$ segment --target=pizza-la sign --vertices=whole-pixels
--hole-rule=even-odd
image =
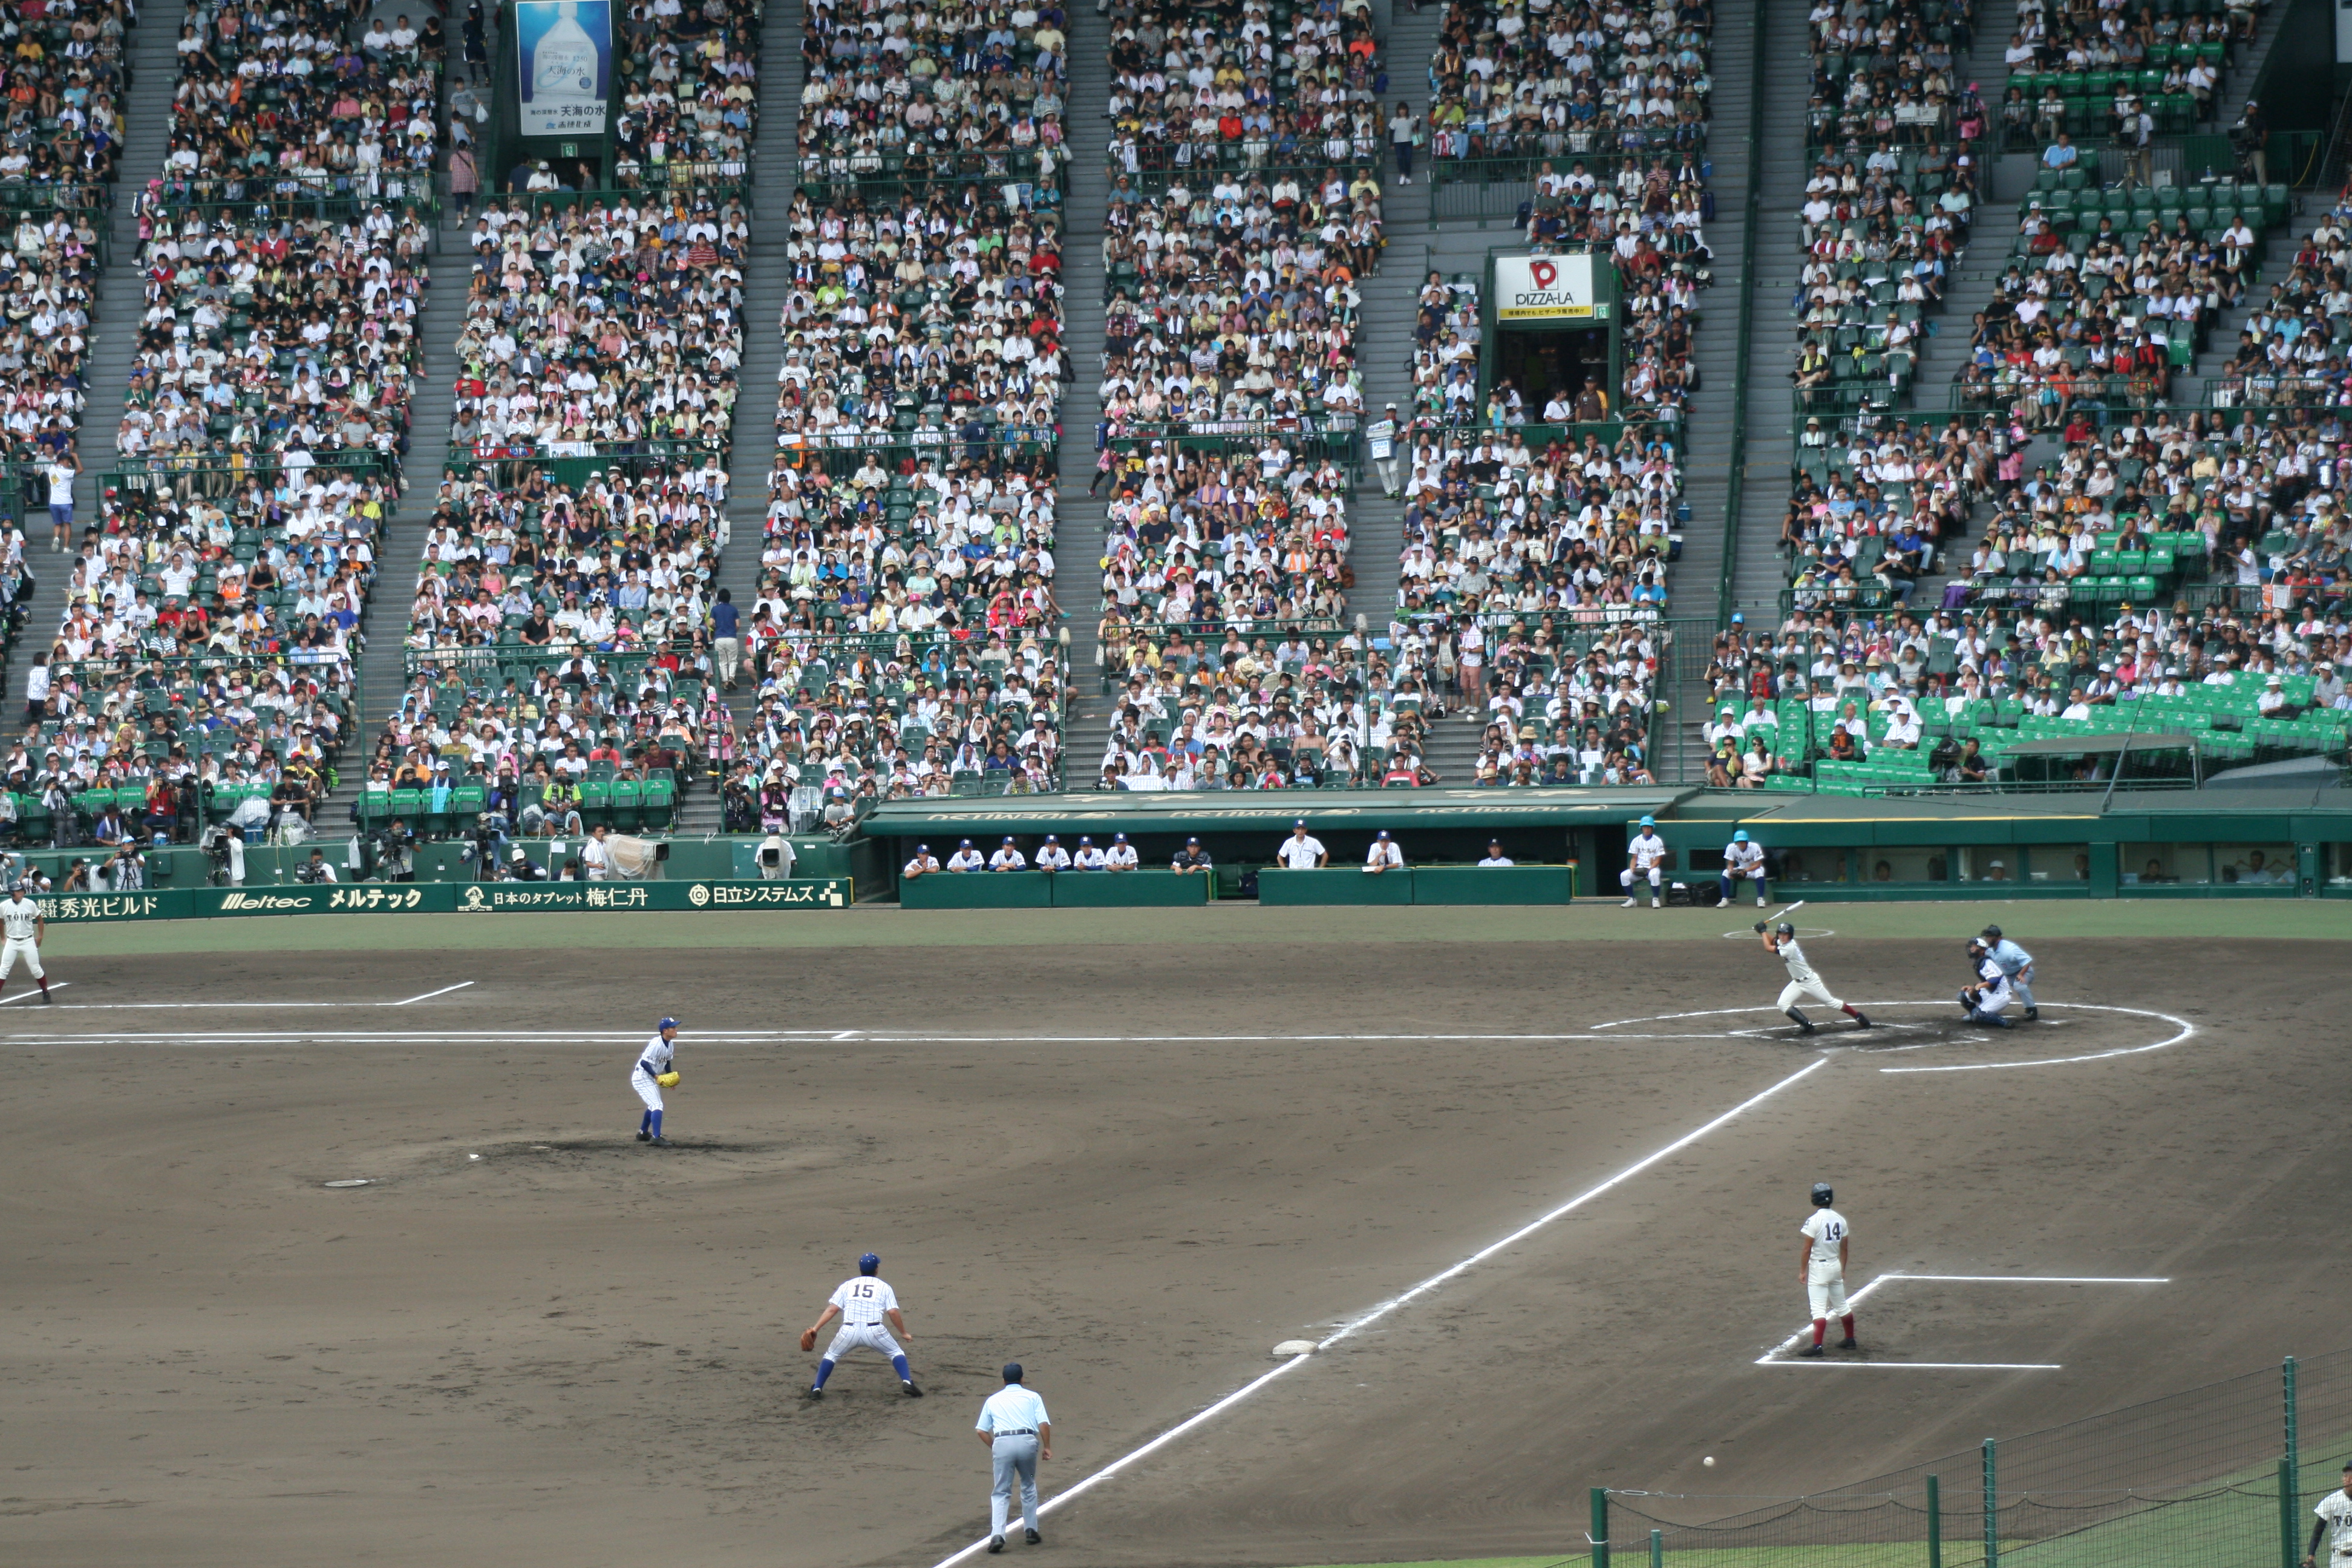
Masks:
[[[1592,256],[1588,253],[1551,258],[1497,258],[1495,261],[1498,321],[1570,318],[1591,318],[1596,313]]]

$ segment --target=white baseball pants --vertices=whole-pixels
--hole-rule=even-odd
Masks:
[[[1816,1261],[1810,1265],[1807,1288],[1811,1319],[1822,1320],[1833,1316],[1843,1317],[1847,1311],[1847,1300],[1841,1265],[1833,1260],[1826,1262]]]
[[[637,1068],[633,1068],[630,1077],[631,1086],[648,1110],[658,1112],[664,1110],[661,1089],[653,1077]]]
[[[888,1361],[905,1353],[886,1325],[877,1322],[870,1325],[851,1325],[845,1323],[836,1332],[824,1353],[823,1359],[838,1363],[850,1352],[861,1348],[872,1348]]]
[[[1791,980],[1780,994],[1776,1007],[1785,1013],[1800,1000],[1809,998],[1832,1009],[1842,1009],[1844,1005],[1842,1000],[1830,994],[1820,981],[1802,982]]]
[[[37,980],[46,976],[36,943],[29,938],[7,939],[0,947],[0,981],[5,981],[21,956],[26,965],[29,974]]]
[[[1634,888],[1638,875],[1646,875],[1648,885],[1654,890],[1662,886],[1662,869],[1654,867],[1647,869],[1646,873],[1639,873],[1630,868],[1621,871],[1621,887],[1629,890]]]

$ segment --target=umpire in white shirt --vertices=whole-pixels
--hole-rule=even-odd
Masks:
[[[1043,1399],[1023,1385],[1024,1369],[1017,1362],[1003,1367],[1003,1388],[984,1402],[976,1425],[976,1436],[992,1452],[992,1478],[990,1552],[1003,1552],[1014,1479],[1018,1475],[1027,1542],[1039,1543],[1036,1467],[1040,1459],[1050,1459],[1051,1424]]]

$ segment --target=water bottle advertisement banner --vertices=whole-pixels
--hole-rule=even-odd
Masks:
[[[612,68],[610,0],[518,0],[515,8],[520,81],[520,132],[523,137],[601,136],[605,131]]]

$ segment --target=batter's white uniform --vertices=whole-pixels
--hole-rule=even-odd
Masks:
[[[1654,898],[1662,884],[1663,866],[1667,855],[1667,847],[1654,829],[1645,829],[1628,843],[1628,852],[1631,864],[1621,872],[1621,887],[1629,891],[1635,886],[1637,876],[1645,876]]]
[[[1817,1321],[1847,1313],[1847,1304],[1840,1251],[1842,1243],[1850,1234],[1846,1221],[1832,1208],[1817,1208],[1801,1227],[1802,1233],[1812,1239],[1808,1265],[1807,1288],[1811,1318]]]
[[[5,982],[20,958],[24,960],[31,975],[37,980],[45,977],[35,936],[42,910],[37,900],[14,895],[0,903],[0,935],[5,935],[5,944],[0,944],[0,982]]]
[[[670,1070],[675,1053],[673,1045],[657,1031],[637,1055],[630,1073],[630,1085],[649,1110],[658,1112],[664,1110],[661,1087],[656,1080],[656,1075]]]
[[[1790,979],[1780,995],[1776,1006],[1785,1013],[1801,998],[1809,997],[1829,1007],[1843,1009],[1845,1005],[1827,990],[1825,984],[1811,965],[1796,939],[1792,937],[1781,941],[1779,951]]]
[[[889,1360],[905,1353],[887,1326],[886,1313],[899,1307],[893,1289],[877,1276],[859,1276],[845,1280],[830,1297],[830,1304],[841,1310],[842,1321],[822,1359],[838,1363],[848,1352],[862,1347],[873,1349]]]

